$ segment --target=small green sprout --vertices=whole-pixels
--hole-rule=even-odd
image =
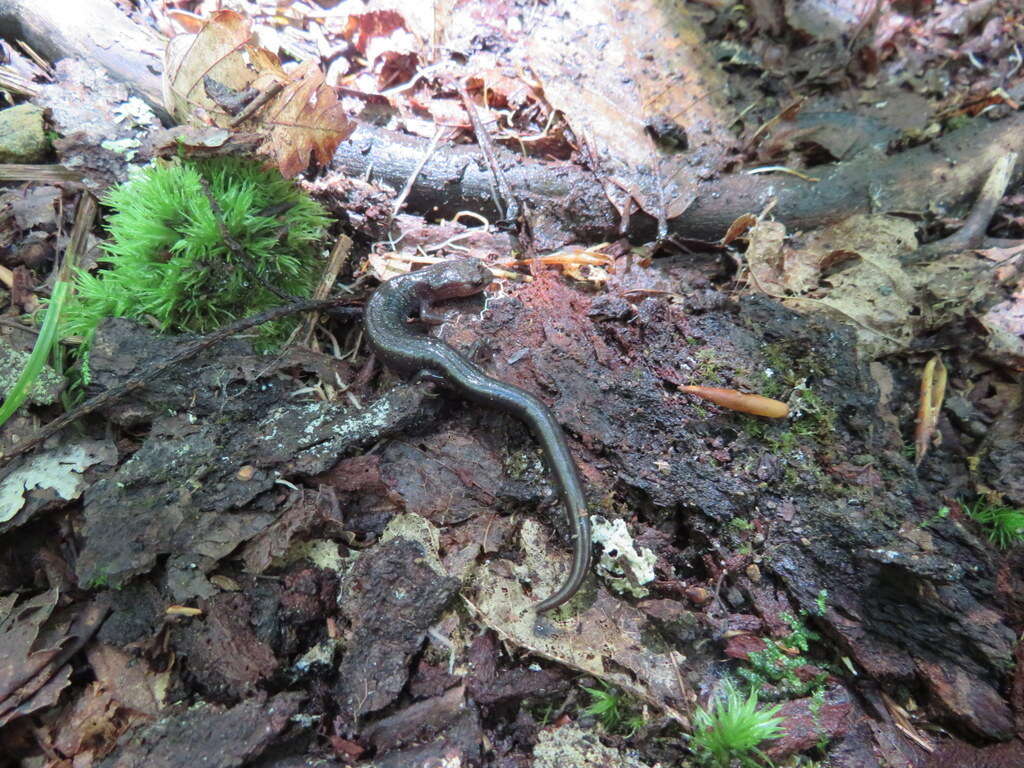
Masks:
[[[750,666],[737,668],[737,674],[747,682],[754,691],[760,691],[766,687],[773,688],[777,693],[789,698],[797,698],[809,695],[822,688],[828,677],[828,672],[822,671],[805,680],[796,671],[809,664],[808,659],[803,655],[808,652],[811,641],[817,641],[821,638],[801,620],[808,614],[802,612],[799,618],[785,612],[779,616],[790,626],[791,632],[781,639],[764,638],[765,646],[763,650],[750,652],[747,659]],[[824,599],[819,591],[817,608],[824,608]]]
[[[989,541],[1003,550],[1024,542],[1024,509],[1017,509],[994,504],[981,498],[972,505],[963,504],[963,508],[967,515],[985,528]]]
[[[583,688],[591,697],[591,703],[581,711],[585,714],[597,717],[606,731],[610,733],[616,732],[630,736],[643,726],[645,721],[642,715],[634,710],[634,706],[628,695],[612,686],[602,683],[602,688]]]
[[[825,615],[827,607],[827,601],[828,593],[827,589],[822,588],[818,593],[816,599],[816,614],[821,617]]]
[[[947,506],[942,506],[932,517],[922,522],[919,527],[924,529],[948,517],[950,513],[950,508]]]
[[[741,517],[734,517],[729,521],[729,525],[739,531],[749,531],[755,528],[753,523]]]
[[[754,758],[767,761],[766,756],[756,747],[764,741],[779,738],[783,732],[780,726],[784,719],[775,716],[781,705],[759,710],[757,691],[752,689],[746,699],[733,685],[726,683],[725,688],[725,698],[717,700],[709,711],[699,707],[694,716],[695,729],[691,743],[692,749],[719,768],[726,768],[735,758],[744,766],[758,766]]]

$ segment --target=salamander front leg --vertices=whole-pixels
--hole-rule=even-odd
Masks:
[[[444,311],[437,309],[430,301],[421,301],[419,310],[418,319],[421,322],[428,325],[439,325],[453,321],[458,317],[459,313],[453,310]]]
[[[446,379],[440,374],[430,369],[423,369],[414,374],[411,380],[413,384],[427,383],[432,389],[438,387],[448,385]],[[436,393],[431,392],[432,395]]]

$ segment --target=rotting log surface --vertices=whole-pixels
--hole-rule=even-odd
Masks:
[[[823,317],[802,317],[765,298],[680,304],[653,297],[634,307],[618,295],[588,296],[548,272],[490,302],[486,317],[467,316],[454,329],[459,347],[487,337],[493,354],[487,366],[496,376],[543,396],[569,432],[592,500],[630,511],[634,540],[656,552],[664,574],[646,611],[656,622],[668,607],[689,621],[686,634],[671,638],[693,676],[705,677],[727,630],[740,625],[754,636],[785,627],[782,612],[814,611],[820,590],[828,590],[826,614],[809,620],[863,671],[842,684],[870,699],[875,686],[913,688],[930,714],[961,734],[1000,741],[1013,734],[1012,712],[1002,695],[1016,637],[997,608],[994,558],[963,526],[950,519],[931,520],[940,502],[919,480],[901,451],[902,439],[876,412],[877,388],[856,354],[850,331]],[[286,385],[252,385],[272,372],[237,349],[226,361],[236,380],[226,384],[216,359],[198,359],[178,383],[160,382],[131,396],[136,418],[155,419],[152,433],[130,460],[99,479],[85,494],[82,550],[77,570],[82,583],[96,585],[100,562],[109,586],[165,570],[169,584],[188,586],[186,565],[202,554],[212,566],[271,525],[278,512],[273,478],[309,478],[335,463],[345,449],[418,430],[417,439],[388,441],[375,455],[346,459],[319,479],[328,498],[338,498],[345,510],[345,531],[377,534],[394,510],[414,511],[440,528],[442,552],[459,553],[461,537],[491,542],[493,559],[515,551],[514,524],[492,512],[520,507],[536,517],[549,477],[528,459],[537,449],[527,431],[509,416],[398,387],[354,415],[328,405],[291,403]],[[728,383],[756,388],[769,367],[786,380],[803,380],[819,400],[818,415],[768,423],[695,402],[673,386],[705,378],[709,365]],[[146,365],[156,350],[174,341],[145,342],[147,333],[115,320],[108,343],[97,342],[93,363],[98,381],[113,381],[126,364]],[[615,290],[668,289],[692,280],[692,269],[664,260],[665,276],[652,269],[627,273]],[[683,596],[693,587],[719,593],[716,600],[694,610]],[[360,431],[351,422],[375,414],[373,428]],[[189,478],[202,478],[185,497],[176,496]],[[126,606],[114,608],[114,623],[125,623]],[[750,531],[731,525],[736,518],[750,522]],[[400,637],[393,658],[408,654]],[[472,597],[475,586],[471,576],[462,589]],[[360,640],[368,648],[379,632]],[[160,567],[163,553],[176,553]]]
[[[753,175],[729,174],[703,183],[691,208],[669,223],[670,233],[683,239],[718,240],[739,215],[763,211],[774,197],[774,215],[792,229],[806,229],[862,212],[920,213],[949,210],[973,198],[997,158],[1013,150],[1024,155],[1024,112],[993,123],[983,117],[933,142],[889,156],[869,150],[846,162],[809,169],[817,183],[784,174]],[[11,39],[23,39],[51,59],[77,55],[105,69],[114,79],[133,88],[166,119],[161,100],[162,47],[158,36],[134,24],[110,0],[0,0],[0,33]],[[515,196],[533,211],[532,229],[538,248],[552,248],[567,242],[608,239],[619,234],[620,219],[593,172],[572,164],[530,160],[499,148],[498,157]],[[423,167],[405,204],[408,211],[448,217],[461,210],[473,210],[495,220],[498,215],[492,199],[493,181],[482,153],[474,146],[439,147]],[[334,168],[357,178],[368,175],[401,190],[426,152],[428,141],[364,125],[335,152]],[[625,233],[633,240],[650,240],[657,230],[654,218],[635,212]]]
[[[54,61],[67,57],[82,58],[103,69],[115,80],[131,87],[165,120],[167,116],[162,107],[161,74],[163,67],[162,42],[158,34],[133,22],[111,0],[0,0],[0,35],[12,43],[16,40],[24,41],[45,58]]]
[[[692,206],[681,216],[669,221],[670,234],[686,239],[717,241],[740,214],[762,212],[774,197],[773,215],[792,229],[807,229],[857,213],[874,212],[922,213],[948,210],[972,198],[996,160],[1009,151],[1024,152],[1024,113],[1017,113],[996,123],[980,119],[933,142],[889,156],[870,150],[847,162],[811,168],[806,173],[821,180],[813,183],[787,174],[729,174],[705,183]],[[576,165],[524,159],[504,149],[497,154],[514,194],[535,212],[534,232],[539,245],[549,247],[571,240],[601,240],[617,235],[620,220],[593,173]],[[431,217],[450,216],[461,210],[473,210],[493,218],[499,215],[493,204],[491,175],[480,151],[474,146],[440,147],[426,162],[412,188],[406,207]],[[368,176],[400,190],[426,153],[428,141],[364,125],[335,152],[334,167],[353,177]],[[639,212],[631,217],[628,234],[633,239],[651,239],[655,234],[656,220]]]

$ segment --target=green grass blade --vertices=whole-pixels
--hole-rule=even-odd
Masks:
[[[55,284],[43,324],[31,354],[18,379],[0,407],[0,425],[1,427],[25,401],[32,386],[42,370],[56,342],[59,317],[70,291],[70,282],[66,280],[58,280]]]

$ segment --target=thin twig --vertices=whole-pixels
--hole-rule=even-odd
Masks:
[[[87,249],[87,239],[95,221],[98,210],[98,203],[96,197],[90,192],[85,192],[82,196],[77,207],[63,261],[57,276],[58,280],[67,281],[72,279],[72,272],[78,265],[78,261]]]
[[[285,84],[280,82],[276,82],[257,96],[229,122],[229,127],[234,128],[255,114],[261,108],[283,90]]]
[[[307,300],[273,308],[253,316],[239,320],[205,336],[183,345],[179,350],[163,361],[128,379],[124,383],[86,401],[79,406],[44,426],[32,436],[16,445],[6,453],[0,454],[0,458],[9,459],[30,450],[66,426],[148,383],[172,366],[184,361],[228,338],[249,328],[295,313],[332,309],[335,313],[342,308],[343,302],[350,301],[350,297],[336,297],[326,300]],[[351,306],[349,316],[359,316],[362,312],[361,308]]]
[[[84,176],[81,172],[67,168],[63,166],[54,164],[0,164],[0,182],[17,181],[27,181],[40,182],[44,181],[57,182],[80,182],[84,180]]]
[[[947,237],[923,246],[910,255],[910,261],[917,261],[946,254],[960,252],[981,247],[984,242],[987,228],[1005,193],[1007,187],[1012,178],[1012,172],[1018,156],[1016,152],[1010,152],[998,159],[994,164],[968,216],[958,231]]]
[[[395,201],[388,224],[395,218],[404,204],[406,199],[410,193],[413,185],[427,162],[434,153],[442,136],[447,133],[447,129],[442,126],[438,126],[424,154],[413,170]]]
[[[333,247],[327,264],[321,277],[320,281],[314,291],[312,298],[316,300],[324,299],[329,295],[343,264],[349,257],[353,243],[352,239],[341,233]],[[317,321],[317,315],[312,315],[307,319],[303,335],[303,342],[305,346],[309,346]]]
[[[518,203],[513,195],[511,188],[502,170],[497,161],[494,141],[479,116],[478,112],[464,84],[460,84],[459,92],[466,110],[473,126],[475,136],[493,177],[494,185],[491,190],[495,205],[504,221],[514,221],[518,216]]]

